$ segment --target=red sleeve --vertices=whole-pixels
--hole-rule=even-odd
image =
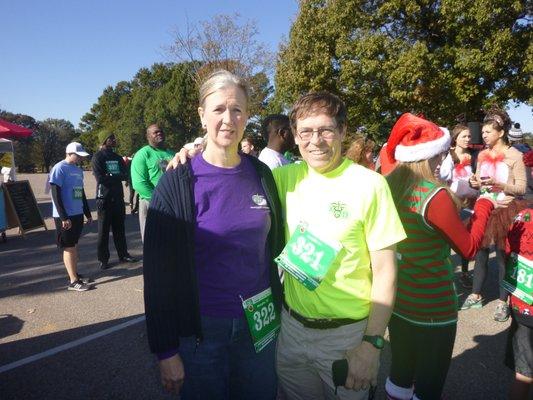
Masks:
[[[469,230],[465,227],[458,214],[457,209],[449,193],[444,188],[436,193],[430,201],[426,209],[425,218],[429,225],[442,234],[446,241],[450,244],[454,251],[464,258],[470,259],[475,256],[480,247],[488,220],[494,207],[493,203],[489,200],[485,199],[480,199],[475,203],[474,210]]]

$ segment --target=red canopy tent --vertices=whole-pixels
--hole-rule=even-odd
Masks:
[[[16,138],[24,138],[28,137],[32,135],[32,131],[19,125],[14,124],[1,119],[0,120],[0,138],[5,138],[9,139]]]

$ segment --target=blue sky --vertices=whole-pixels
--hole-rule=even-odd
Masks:
[[[121,80],[130,80],[141,67],[148,67],[157,62],[170,61],[162,48],[171,43],[171,31],[185,25],[187,20],[193,24],[198,21],[210,19],[213,15],[240,13],[242,20],[253,19],[257,21],[261,41],[269,45],[272,51],[276,51],[279,43],[288,32],[297,12],[297,0],[233,0],[228,1],[214,0],[183,1],[179,0],[93,0],[89,1],[73,0],[1,0],[2,20],[2,39],[0,43],[0,108],[11,112],[28,114],[39,120],[47,118],[64,118],[77,125],[81,116],[88,111],[106,86],[115,84]],[[523,106],[511,112],[511,117],[521,123],[524,130],[533,132],[533,120],[530,107]]]

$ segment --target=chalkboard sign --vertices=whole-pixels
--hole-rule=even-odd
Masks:
[[[43,227],[46,229],[46,226],[39,210],[38,205],[28,180],[23,181],[9,182],[3,183],[6,203],[6,210],[9,228],[17,227],[17,225],[23,234],[26,231]]]

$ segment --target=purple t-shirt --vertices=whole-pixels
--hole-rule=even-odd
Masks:
[[[243,315],[241,296],[245,299],[269,287],[269,275],[270,255],[267,246],[267,237],[271,226],[269,206],[257,172],[251,162],[245,157],[241,157],[241,163],[233,168],[223,168],[211,165],[200,155],[191,160],[193,175],[196,216],[195,239],[195,261],[198,279],[200,306],[201,315],[235,318]]]

